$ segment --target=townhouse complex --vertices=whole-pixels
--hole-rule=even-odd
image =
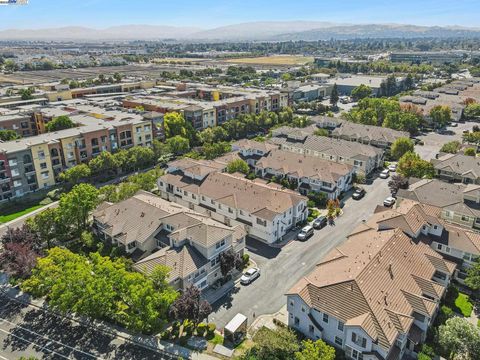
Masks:
[[[445,154],[440,156],[436,159],[432,159],[432,161],[437,177],[446,181],[461,182],[464,184],[480,184],[480,162],[478,158],[474,156],[469,156],[462,154]]]
[[[469,78],[467,79],[455,80],[440,87],[436,88],[432,91],[417,90],[411,95],[399,97],[400,104],[407,105],[414,105],[420,112],[424,116],[425,120],[430,121],[430,110],[436,106],[448,106],[451,110],[451,116],[453,121],[458,121],[462,118],[464,109],[466,108],[465,100],[470,99],[480,102],[480,78]]]
[[[130,96],[123,100],[123,107],[128,108],[134,108],[141,107],[148,111],[153,111],[161,113],[174,112],[181,112],[187,121],[191,122],[194,128],[198,130],[209,127],[220,125],[229,120],[237,118],[240,114],[257,114],[263,111],[277,111],[288,105],[288,94],[275,90],[249,89],[229,87],[210,87],[180,84],[175,91],[168,91],[159,95],[141,96]]]
[[[361,223],[347,238],[346,242],[334,249],[318,263],[314,271],[299,281],[287,294],[288,324],[310,338],[325,340],[334,346],[343,349],[349,358],[359,360],[401,359],[405,355],[414,356],[419,350],[419,345],[425,340],[428,327],[433,323],[439,309],[439,304],[451,279],[454,275],[456,264],[444,258],[428,244],[430,237],[435,238],[444,231],[441,221],[428,213],[417,202],[405,203],[395,210],[381,209],[370,219]]]
[[[199,212],[206,214],[216,220],[228,225],[244,225],[248,235],[270,244],[281,239],[292,228],[306,219],[308,214],[307,207],[307,198],[294,191],[282,187],[276,184],[268,183],[262,180],[250,180],[243,178],[243,174],[230,174],[221,172],[224,166],[220,163],[187,159],[172,162],[166,170],[167,174],[162,176],[158,180],[158,186],[162,198],[181,204]]]
[[[302,129],[287,127],[281,127],[272,131],[272,136],[269,142],[278,146],[280,149],[300,154],[318,157],[330,161],[353,166],[356,172],[364,175],[368,175],[383,165],[384,159],[384,151],[379,148],[357,142],[320,136],[312,135],[312,129]]]
[[[183,289],[192,284],[202,290],[217,281],[221,278],[219,257],[221,252],[231,250],[242,256],[245,245],[245,232],[243,225],[227,226],[205,215],[175,203],[167,201],[147,192],[141,191],[132,197],[115,204],[105,202],[98,207],[93,214],[93,230],[103,240],[118,246],[131,256],[136,270],[149,275],[158,264],[171,268],[168,279],[171,285],[178,289]]]

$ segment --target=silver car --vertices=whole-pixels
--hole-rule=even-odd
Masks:
[[[241,276],[240,281],[241,284],[246,285],[250,284],[253,281],[260,276],[260,270],[257,268],[250,268]]]

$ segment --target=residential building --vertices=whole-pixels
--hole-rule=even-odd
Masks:
[[[363,222],[347,238],[346,242],[331,251],[316,267],[313,272],[300,280],[287,294],[288,325],[313,340],[322,339],[336,347],[344,350],[347,358],[358,360],[402,359],[416,356],[420,344],[425,340],[428,327],[432,324],[438,311],[440,301],[456,268],[454,263],[444,259],[428,245],[407,235],[399,228],[391,224],[391,228],[383,230]]]
[[[259,159],[255,164],[255,174],[260,177],[268,179],[275,177],[278,179],[285,178],[289,180],[301,194],[306,195],[310,192],[321,192],[326,194],[329,199],[336,199],[344,192],[349,190],[352,186],[352,182],[354,171],[354,167],[350,165],[328,161],[318,157],[306,155],[276,149],[270,151],[267,155]]]
[[[220,269],[220,254],[225,251],[232,250],[242,256],[245,245],[245,232],[242,225],[228,226],[220,223],[203,214],[198,213],[175,203],[169,202],[147,192],[141,191],[132,197],[116,204],[106,203],[101,204],[93,214],[93,227],[96,234],[102,239],[120,247],[128,253],[135,262],[134,269],[146,274],[150,274],[157,264],[167,266],[170,270],[168,281],[177,289],[185,289],[188,285],[193,284],[202,290],[219,280],[222,276]]]
[[[353,166],[356,172],[367,176],[377,169],[383,166],[384,158],[384,150],[372,146],[340,139],[335,139],[322,136],[311,135],[309,130],[286,127],[282,127],[272,131],[272,137],[269,142],[278,146],[280,149],[306,155],[319,157],[326,160]]]
[[[417,64],[426,63],[438,65],[449,64],[457,64],[463,61],[464,58],[467,54],[467,52],[461,51],[426,51],[422,52],[418,51],[417,52],[411,51],[409,52],[394,52],[390,54],[390,60],[393,62],[398,62],[413,63]]]
[[[248,235],[270,244],[280,240],[292,228],[307,219],[307,198],[295,192],[276,185],[257,180],[253,181],[235,175],[219,172],[218,167],[222,167],[222,164],[212,165],[213,162],[207,165],[199,163],[195,165],[182,167],[177,164],[166,169],[167,174],[162,176],[158,180],[158,187],[162,198],[173,201],[210,216],[214,219],[228,225],[239,224],[244,224]]]
[[[441,179],[453,182],[461,182],[465,184],[480,184],[480,160],[474,156],[469,156],[462,154],[445,154],[436,159],[432,159],[431,161],[434,167],[436,176]]]

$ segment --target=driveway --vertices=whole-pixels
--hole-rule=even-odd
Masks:
[[[215,311],[209,316],[209,320],[214,322],[221,328],[239,312],[247,316],[250,325],[255,317],[265,314],[270,314],[279,310],[285,303],[285,294],[299,279],[312,271],[317,263],[334,247],[344,242],[348,234],[364,219],[368,219],[373,212],[376,206],[381,204],[385,198],[390,194],[387,186],[388,180],[376,179],[372,184],[363,186],[367,191],[366,196],[358,202],[351,199],[345,200],[344,213],[336,222],[335,226],[328,226],[315,232],[313,236],[305,242],[293,241],[281,249],[275,249],[258,242],[252,241],[247,242],[248,253],[257,264],[261,271],[261,276],[251,284],[247,286],[237,286],[231,294],[224,297],[212,306]]]
[[[433,132],[429,133],[425,135],[418,136],[418,138],[424,141],[424,146],[416,145],[415,150],[422,158],[429,161],[435,158],[435,156],[440,150],[443,145],[444,144],[451,141],[457,140],[461,142],[462,140],[462,135],[464,130],[472,130],[472,126],[476,124],[471,122],[467,122],[465,123],[458,123],[458,127],[447,127],[447,130],[451,131],[455,134],[448,135],[440,134]]]

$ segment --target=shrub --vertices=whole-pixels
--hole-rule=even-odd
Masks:
[[[194,328],[194,323],[191,321],[187,319],[185,319],[183,323],[183,334],[184,332],[187,336],[191,336],[193,334]]]
[[[163,340],[168,340],[170,337],[170,331],[166,330],[164,331],[160,334],[160,338]]]
[[[214,332],[216,329],[216,324],[214,323],[209,323],[208,326],[208,331],[210,332]]]
[[[199,323],[197,326],[197,335],[200,336],[204,336],[207,330],[207,324],[203,323]]]
[[[307,205],[310,209],[311,208],[315,207],[316,204],[315,203],[313,200],[309,200],[307,201]]]
[[[245,266],[247,266],[249,262],[249,254],[243,254],[242,256],[242,260]]]

